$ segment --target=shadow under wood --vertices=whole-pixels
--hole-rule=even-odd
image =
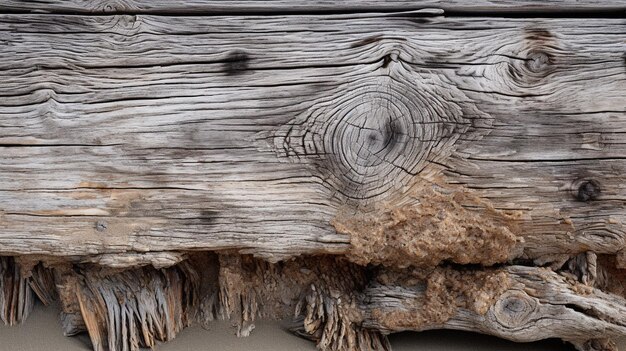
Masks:
[[[415,332],[403,332],[390,335],[389,339],[394,351],[411,351],[415,350],[444,351],[460,350],[467,351],[471,350],[490,351],[525,351],[529,350],[536,351],[575,351],[574,347],[557,339],[551,339],[538,342],[528,343],[518,343],[512,342],[499,338],[487,335],[462,331],[446,330],[431,330],[433,331]]]
[[[211,349],[238,351],[239,350],[275,351],[288,350],[316,350],[315,344],[295,336],[286,330],[287,322],[261,321],[249,338],[238,338],[234,333],[230,323],[226,321],[213,321],[207,328],[193,327],[184,330],[176,339],[169,343],[158,345],[157,349],[161,351],[205,350],[210,344]],[[493,351],[514,351],[518,350],[549,351],[570,351],[574,348],[558,340],[549,340],[532,343],[515,343],[494,337],[469,332],[441,330],[420,332],[405,332],[393,334],[389,336],[393,350],[398,351],[426,350],[437,351],[463,351],[468,350]],[[0,339],[3,345],[11,345],[11,350],[34,351],[46,349],[73,351],[85,351],[93,349],[87,333],[78,334],[74,337],[63,337],[58,320],[59,307],[56,303],[46,307],[37,301],[30,319],[20,326],[0,326]],[[621,343],[620,347],[625,350],[626,343]]]

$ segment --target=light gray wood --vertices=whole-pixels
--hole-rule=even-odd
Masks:
[[[576,10],[606,10],[625,11],[626,3],[621,0],[586,0],[582,1],[574,0],[525,0],[521,1],[509,0],[482,0],[470,1],[456,0],[452,1],[432,0],[401,0],[373,1],[369,0],[329,1],[318,0],[312,1],[301,0],[293,1],[279,0],[225,1],[215,0],[211,1],[193,0],[176,1],[158,0],[92,0],[88,1],[72,0],[63,0],[59,1],[49,0],[32,1],[6,0],[0,4],[0,11],[19,11],[81,13],[153,13],[176,14],[209,14],[230,12],[270,14],[278,12],[344,11],[348,12],[365,11],[401,11],[437,8],[453,11],[486,12],[500,11],[509,12],[564,12]]]
[[[619,18],[622,2],[526,1],[481,1],[474,3],[408,2],[296,2],[287,10],[284,2],[184,2],[174,5],[164,1],[8,2],[0,5],[0,257],[0,269],[0,310],[5,324],[25,319],[36,294],[43,302],[60,299],[64,332],[69,335],[88,330],[96,350],[132,350],[170,339],[190,322],[232,317],[243,337],[253,330],[255,317],[294,317],[294,331],[317,342],[321,350],[389,350],[384,332],[448,328],[478,331],[522,342],[557,336],[584,350],[612,350],[611,338],[625,333],[626,204],[626,40],[626,20]],[[587,8],[595,18],[519,18],[459,16],[529,14],[573,16]]]
[[[133,251],[196,250],[236,248],[274,260],[305,253],[347,253],[351,239],[329,223],[341,212],[378,212],[419,202],[409,189],[435,183],[481,197],[483,206],[519,213],[514,234],[522,238],[515,255],[548,261],[579,252],[618,253],[624,246],[624,216],[625,100],[623,20],[515,19],[420,19],[371,15],[346,21],[342,16],[259,18],[212,17],[211,22],[199,17],[2,15],[0,21],[2,85],[0,107],[2,155],[0,253],[74,256]],[[583,202],[574,198],[581,182],[590,178],[598,181],[602,192],[595,201]],[[372,148],[373,155],[359,154],[360,144]],[[356,135],[361,125],[372,134]],[[383,143],[394,133],[395,146]]]

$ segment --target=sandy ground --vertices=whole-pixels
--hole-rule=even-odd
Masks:
[[[268,351],[317,350],[312,342],[297,337],[284,330],[280,322],[260,322],[249,338],[237,338],[228,322],[215,322],[209,331],[197,327],[185,329],[178,337],[169,343],[157,346],[158,351],[178,351],[229,350],[238,351],[243,350]],[[553,340],[527,344],[516,344],[492,337],[469,333],[450,331],[431,331],[420,333],[401,333],[390,336],[394,351],[426,350],[431,351],[527,351],[571,351],[574,349],[559,341]],[[89,338],[85,335],[74,337],[63,337],[57,317],[58,310],[56,306],[45,307],[38,304],[26,323],[20,326],[0,326],[0,351],[91,351]],[[620,350],[626,350],[626,343],[621,343]]]

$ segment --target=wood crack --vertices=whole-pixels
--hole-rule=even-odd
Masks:
[[[0,319],[9,324],[25,320],[36,296],[45,303],[60,299],[63,329],[68,336],[87,330],[96,349],[137,350],[174,337],[185,326],[218,318],[233,319],[241,336],[251,333],[258,318],[293,318],[293,331],[316,342],[322,351],[388,350],[387,332],[448,328],[486,333],[521,342],[557,336],[583,351],[615,350],[610,338],[626,335],[626,211],[626,144],[623,1],[524,0],[416,1],[412,0],[323,2],[295,0],[245,1],[90,0],[34,1],[3,0],[0,4],[0,244]]]

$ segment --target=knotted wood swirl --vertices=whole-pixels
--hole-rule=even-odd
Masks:
[[[403,62],[393,61],[388,74],[377,74],[371,77],[365,77],[339,87],[327,98],[319,99],[307,110],[278,131],[274,138],[275,147],[280,156],[288,156],[293,160],[311,163],[322,173],[321,177],[328,188],[345,201],[364,204],[403,193],[414,177],[425,172],[431,163],[450,155],[461,140],[471,140],[488,130],[478,126],[490,126],[490,120],[473,105],[463,92],[436,75],[408,70]],[[381,70],[387,68],[388,61],[384,60]]]

